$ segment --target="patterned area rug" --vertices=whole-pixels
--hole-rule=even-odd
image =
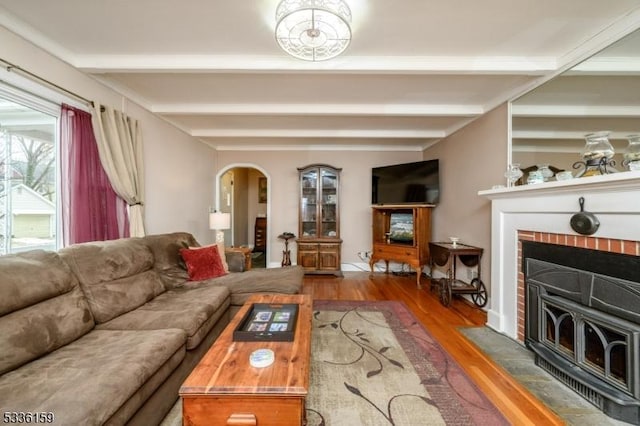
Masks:
[[[401,302],[385,301],[373,302],[315,301],[312,337],[311,384],[306,403],[308,426],[350,425],[499,425],[508,423],[495,407],[468,378],[458,365],[429,334]]]

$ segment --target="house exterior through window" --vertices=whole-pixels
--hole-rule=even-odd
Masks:
[[[5,90],[0,85],[0,255],[35,249],[55,250],[59,247],[58,240],[60,233],[58,206],[59,196],[58,161],[58,122],[60,106],[28,95]]]

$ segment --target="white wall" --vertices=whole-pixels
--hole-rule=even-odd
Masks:
[[[0,57],[17,65],[35,74],[84,97],[121,110],[141,123],[144,146],[145,175],[146,183],[146,229],[148,234],[178,231],[192,232],[198,240],[204,243],[213,241],[213,234],[208,228],[208,208],[213,205],[213,193],[215,153],[211,148],[171,126],[140,106],[123,97],[92,78],[27,42],[4,28],[0,26]]]

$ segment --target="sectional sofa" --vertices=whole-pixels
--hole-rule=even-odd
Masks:
[[[254,293],[299,293],[302,285],[303,270],[298,266],[227,273],[223,276],[202,281],[190,281],[180,254],[180,248],[199,245],[189,233],[173,233],[110,241],[73,245],[56,252],[38,250],[0,257],[0,411],[9,415],[5,420],[35,418],[46,424],[53,416],[56,425],[81,425],[158,424],[177,400],[180,385],[246,299]],[[233,272],[233,259],[228,259]],[[244,259],[235,262],[242,265]]]

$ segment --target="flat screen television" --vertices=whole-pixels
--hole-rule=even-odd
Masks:
[[[439,159],[427,160],[372,168],[372,204],[376,205],[415,204],[438,204],[440,192],[439,181]]]

